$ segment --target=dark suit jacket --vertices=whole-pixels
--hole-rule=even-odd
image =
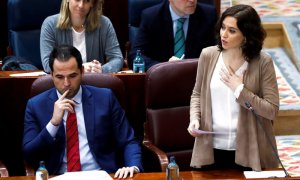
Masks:
[[[102,169],[110,173],[115,172],[119,167],[120,160],[116,158],[121,154],[116,152],[122,152],[121,156],[124,157],[122,162],[124,166],[137,166],[142,172],[141,157],[141,151],[140,146],[134,136],[134,133],[127,120],[124,112],[111,90],[109,89],[82,85],[82,103],[88,143],[93,156],[101,168]],[[44,160],[47,168],[50,174],[57,174],[62,162],[65,149],[65,134],[64,125],[62,122],[55,138],[52,137],[45,128],[52,116],[55,101],[58,99],[55,87],[30,99],[26,107],[24,127],[23,148],[24,156],[27,162],[37,164],[40,160]]]
[[[145,62],[146,69],[148,69],[153,65],[162,62],[168,61],[170,57],[174,56],[174,47],[173,24],[169,8],[169,1],[166,0],[161,3],[152,7],[145,9],[142,13],[141,18],[141,22],[137,36],[129,55],[129,64],[132,68],[133,60],[137,49],[141,49]],[[186,47],[185,58],[199,58],[202,49],[215,44],[215,33],[214,28],[216,21],[217,17],[215,8],[212,6],[198,3],[196,10],[194,14],[190,15],[189,20],[188,30],[186,40]]]

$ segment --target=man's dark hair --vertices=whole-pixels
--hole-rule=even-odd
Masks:
[[[78,68],[81,70],[82,70],[82,59],[80,51],[73,46],[69,45],[61,45],[56,47],[55,47],[50,54],[49,59],[49,65],[52,72],[53,72],[53,68],[54,60],[60,61],[61,62],[65,62],[69,61],[70,58],[73,57],[76,59]]]

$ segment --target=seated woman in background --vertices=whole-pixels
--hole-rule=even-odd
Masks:
[[[123,65],[123,57],[119,45],[115,31],[111,22],[108,18],[102,15],[103,0],[62,0],[62,2],[59,14],[54,15],[47,17],[44,21],[41,29],[40,44],[40,50],[43,67],[45,72],[49,73],[51,72],[48,61],[49,61],[49,55],[53,48],[62,44],[69,44],[74,46],[82,53],[83,64],[85,72],[108,73],[120,71]]]
[[[199,58],[196,81],[191,98],[190,111],[190,123],[187,131],[193,136],[196,137],[193,152],[191,163],[192,167],[204,169],[225,169],[223,168],[245,170],[252,169],[256,171],[260,171],[264,168],[276,168],[279,164],[277,157],[276,143],[272,125],[273,120],[276,118],[279,108],[279,98],[277,82],[274,67],[271,56],[261,51],[266,34],[262,26],[260,18],[257,13],[251,6],[245,5],[237,5],[227,9],[222,15],[218,22],[216,27],[218,46],[204,48]],[[214,135],[204,134],[199,135],[197,129],[219,133]],[[254,113],[250,110],[254,109]]]

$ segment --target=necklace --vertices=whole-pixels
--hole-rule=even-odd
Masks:
[[[80,25],[82,26],[72,26],[74,30],[78,32],[82,32],[84,29],[84,25]]]

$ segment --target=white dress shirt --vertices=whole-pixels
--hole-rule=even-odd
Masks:
[[[93,170],[99,170],[100,168],[98,164],[94,158],[90,150],[88,143],[84,119],[82,104],[82,89],[81,86],[78,92],[73,99],[75,101],[76,107],[75,105],[75,110],[76,114],[78,127],[79,145],[80,155],[81,169],[82,171]],[[59,126],[55,126],[50,122],[49,122],[46,127],[48,131],[54,139],[58,130]],[[67,171],[67,162],[66,149],[65,147],[65,151],[62,164],[60,170],[61,174]],[[68,111],[65,111],[63,118],[64,127],[66,128],[66,122]],[[58,98],[60,98],[61,94],[57,91]]]
[[[227,67],[226,67],[221,53],[213,73],[210,85],[211,93],[212,108],[213,128],[213,132],[221,132],[227,134],[214,135],[213,140],[213,144],[215,149],[230,150],[236,150],[236,134],[237,128],[238,116],[240,105],[236,101],[239,95],[243,88],[243,84],[239,86],[234,92],[227,86],[221,81],[220,72],[222,67],[228,71]],[[242,75],[242,74],[246,69],[249,63],[245,61],[245,63],[234,73],[238,76]]]

